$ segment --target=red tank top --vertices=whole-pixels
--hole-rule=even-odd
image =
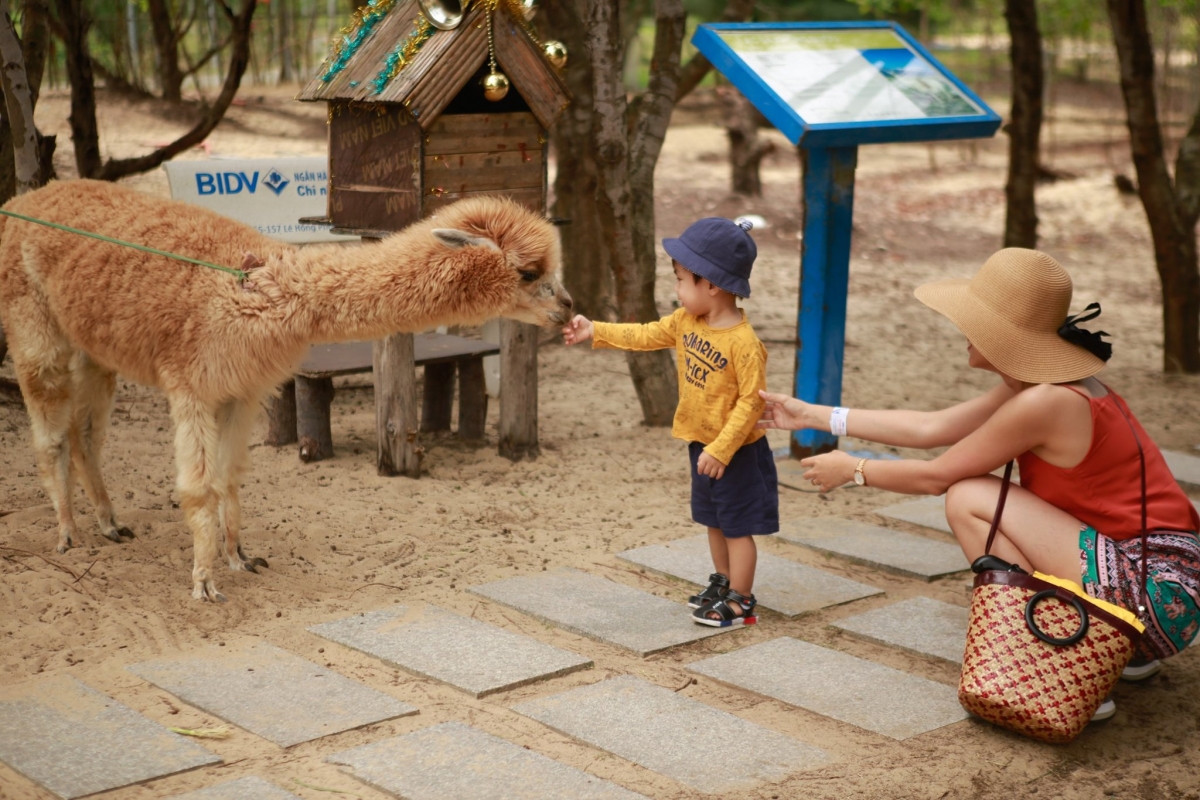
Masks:
[[[1079,391],[1089,401],[1093,423],[1092,443],[1084,459],[1075,468],[1067,469],[1051,465],[1029,451],[1018,457],[1021,485],[1052,505],[1063,510],[1112,539],[1124,540],[1141,534],[1141,470],[1136,441],[1121,409],[1128,415],[1144,449],[1146,468],[1147,525],[1150,531],[1161,529],[1196,531],[1200,528],[1200,515],[1173,477],[1161,453],[1120,397],[1110,390],[1106,396],[1097,399]]]

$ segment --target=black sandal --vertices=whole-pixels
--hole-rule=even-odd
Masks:
[[[757,602],[753,595],[746,597],[730,589],[721,599],[698,609],[693,613],[693,619],[696,623],[714,627],[725,627],[756,624],[758,618],[754,613]],[[735,611],[730,603],[736,603],[741,609],[741,614]],[[711,619],[708,615],[714,612],[718,615],[719,619]]]
[[[710,584],[701,593],[689,597],[688,607],[694,609],[700,608],[721,599],[729,590],[730,583],[728,577],[720,573],[714,573],[709,576]]]

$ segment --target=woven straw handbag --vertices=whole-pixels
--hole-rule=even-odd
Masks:
[[[1133,655],[1144,628],[1131,612],[1087,595],[1074,582],[1028,572],[989,555],[1010,484],[1013,463],[1008,463],[984,553],[971,567],[976,572],[967,639],[959,685],[959,701],[967,711],[990,722],[1038,740],[1056,743],[1067,743],[1080,733],[1114,686]],[[1138,440],[1139,454],[1142,458],[1142,552],[1146,553],[1146,502],[1144,453]],[[1142,558],[1142,597],[1146,596],[1147,565]]]

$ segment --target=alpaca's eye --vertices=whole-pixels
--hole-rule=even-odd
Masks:
[[[523,270],[519,273],[523,282],[535,282],[540,276],[538,272],[534,271]]]

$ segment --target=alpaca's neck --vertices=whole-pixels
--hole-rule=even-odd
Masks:
[[[479,265],[448,258],[432,264],[415,258],[400,236],[374,243],[357,246],[312,246],[298,250],[290,263],[279,264],[275,271],[277,283],[291,306],[288,326],[298,339],[310,342],[324,342],[377,339],[395,332],[424,330],[443,324],[480,322],[499,313],[504,302],[496,292],[475,292],[470,267]]]

